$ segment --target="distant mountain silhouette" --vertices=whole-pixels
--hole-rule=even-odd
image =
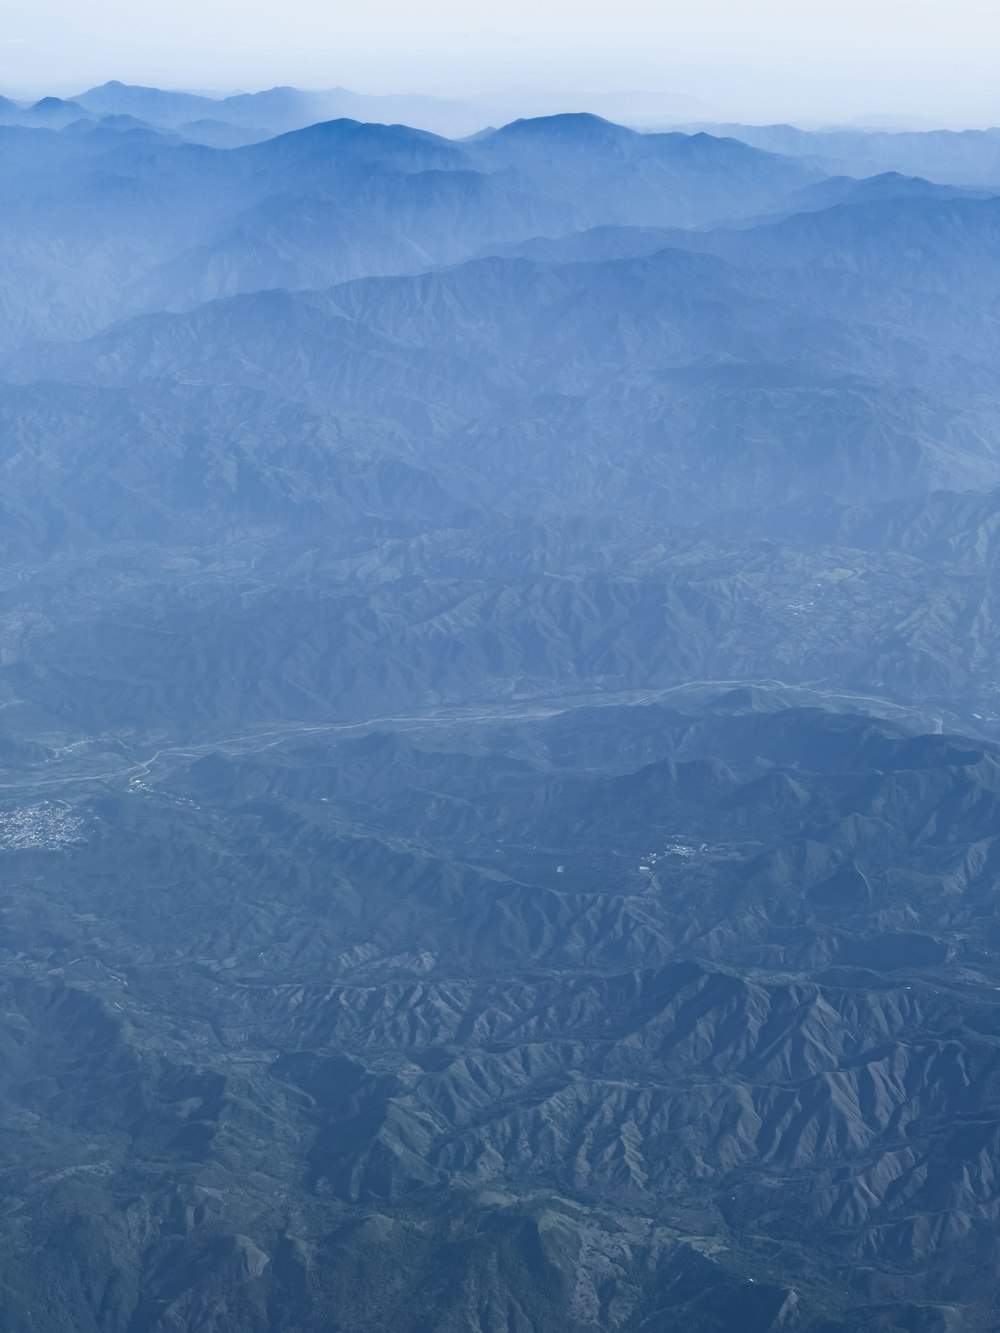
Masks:
[[[965,187],[1000,187],[1000,127],[983,130],[902,130],[889,132],[876,130],[804,130],[788,125],[752,126],[729,123],[709,123],[683,127],[688,130],[699,128],[711,134],[736,138],[756,147],[804,159],[827,173],[864,177],[892,171]]]

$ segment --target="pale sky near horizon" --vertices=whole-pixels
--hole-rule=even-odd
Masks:
[[[520,85],[563,92],[570,110],[575,94],[639,90],[671,94],[694,115],[716,118],[828,120],[874,113],[907,115],[942,124],[1000,123],[1000,83],[994,74],[1000,47],[1000,2],[991,0],[776,0],[614,0],[499,0],[490,6],[453,0],[353,0],[89,0],[7,0],[0,10],[0,90],[14,96],[67,95],[108,80],[223,91],[289,84],[316,89],[340,85],[367,92],[425,92],[468,97]]]

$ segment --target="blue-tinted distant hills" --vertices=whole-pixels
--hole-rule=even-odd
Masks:
[[[475,134],[487,126],[503,125],[517,116],[537,117],[566,110],[563,94],[525,89],[504,94],[463,98],[401,93],[379,94],[359,93],[343,87],[321,90],[305,90],[284,86],[248,93],[210,95],[137,86],[113,81],[77,94],[74,99],[94,114],[130,114],[168,128],[183,128],[188,122],[206,119],[227,122],[234,130],[261,135],[296,128],[321,120],[339,118],[409,124],[457,138]],[[580,108],[623,123],[647,124],[656,119],[704,116],[709,109],[697,99],[682,95],[631,91],[623,93],[582,93]]]
[[[839,204],[848,204],[907,198],[936,199],[988,196],[990,192],[985,190],[973,190],[928,180],[917,176],[907,176],[895,170],[862,179],[851,177],[832,177],[806,187],[788,201],[787,208],[789,213],[823,209]]]
[[[961,131],[945,130],[893,131],[841,129],[827,130],[805,130],[789,125],[756,126],[731,123],[706,123],[684,127],[689,132],[699,128],[713,135],[732,137],[754,146],[806,160],[827,174],[866,177],[891,171],[966,187],[1000,187],[1000,128]]]
[[[129,85],[114,81],[79,94],[76,99],[80,106],[97,115],[128,114],[166,128],[179,129],[207,120],[264,137],[321,121],[342,118],[422,125],[448,133],[469,133],[482,127],[481,112],[460,102],[420,95],[365,95],[341,88],[318,92],[303,91],[292,87],[278,87],[258,92],[215,97]]]
[[[322,121],[348,119],[389,124],[410,124],[451,137],[477,136],[488,126],[504,125],[512,112],[498,105],[420,95],[364,95],[342,87],[318,92],[282,86],[257,92],[215,96],[110,82],[64,99],[47,97],[33,105],[0,98],[0,123],[70,124],[71,118],[97,121],[123,115],[192,140],[228,147],[259,140]],[[1000,130],[938,130],[933,127],[886,129],[875,122],[868,128],[803,129],[790,125],[755,126],[736,123],[691,120],[670,125],[690,136],[702,131],[714,138],[732,138],[764,150],[803,160],[823,174],[865,177],[894,172],[972,188],[1000,184]],[[593,110],[629,123],[628,107],[633,104],[644,129],[649,129],[651,111],[658,99],[595,96],[582,99]],[[514,128],[560,121],[561,115],[535,113],[504,130],[510,140],[539,132]],[[560,131],[568,147],[572,135],[566,126]]]
[[[78,119],[107,122],[110,118],[127,117],[196,142],[208,141],[226,147],[261,140],[324,120],[349,118],[387,123],[413,123],[448,134],[465,135],[481,129],[488,118],[485,112],[470,104],[420,95],[367,95],[340,88],[316,93],[283,86],[255,93],[218,97],[110,82],[68,99],[48,97],[32,105],[5,98],[0,101],[0,123],[67,125]]]
[[[802,192],[806,207],[799,211],[737,225],[702,229],[602,227],[561,238],[540,238],[499,248],[498,253],[565,262],[634,257],[673,247],[718,256],[745,270],[754,270],[780,286],[793,274],[805,298],[837,313],[878,317],[883,324],[904,323],[900,312],[906,306],[911,332],[947,344],[957,323],[969,353],[976,346],[988,347],[991,327],[988,316],[1000,287],[997,257],[1000,221],[1000,198],[892,176],[865,182],[830,181]],[[967,337],[966,320],[977,312],[981,322],[976,336]]]
[[[582,113],[521,121],[479,138],[469,150],[477,160],[550,181],[550,189],[578,200],[578,207],[585,208],[587,199],[610,220],[650,226],[658,218],[679,225],[699,225],[711,215],[713,220],[753,212],[755,199],[780,196],[806,183],[795,178],[796,165],[777,155],[750,155],[739,141],[696,135],[640,133]]]
[[[64,123],[71,119],[75,120],[85,113],[85,109],[81,103],[56,97],[45,97],[25,108],[24,115],[26,119],[44,123],[56,121]]]
[[[586,114],[542,117],[457,142],[404,126],[329,120],[236,148],[211,147],[110,116],[112,124],[0,128],[0,148],[13,202],[1,224],[5,356],[7,440],[60,442],[40,458],[13,445],[8,510],[11,550],[60,552],[101,541],[100,488],[133,518],[112,524],[116,540],[189,541],[200,523],[221,542],[249,532],[405,523],[409,495],[425,521],[452,523],[456,514],[529,514],[545,550],[588,549],[586,535],[613,520],[607,551],[585,557],[633,578],[687,541],[717,543],[772,513],[785,541],[812,543],[808,515],[841,514],[816,525],[831,541],[864,541],[866,505],[895,505],[874,548],[915,552],[929,494],[995,493],[1000,486],[995,311],[1000,292],[998,201],[988,193],[887,172],[870,179],[824,176],[800,160],[706,134],[643,134]],[[980,667],[958,667],[928,611],[883,640],[875,658],[858,642],[848,671],[853,684],[885,682],[887,657],[928,634],[930,658],[893,657],[926,683],[958,671],[971,690]],[[709,660],[734,670],[741,636],[727,619],[725,651],[699,616],[688,627]],[[482,578],[484,553],[436,536],[435,557]],[[970,533],[955,544],[965,562],[991,520],[955,505],[955,522]],[[771,579],[818,556],[760,555]],[[795,671],[816,671],[822,654],[792,637]],[[741,556],[729,544],[719,566],[726,598]],[[44,524],[16,497],[27,491],[48,497]],[[528,593],[510,651],[533,616]],[[567,593],[570,619],[594,614]],[[610,602],[621,610],[631,595],[616,587]],[[624,674],[640,680],[641,651]],[[314,445],[296,452],[296,431]]]
[[[554,241],[537,258],[495,257],[411,276],[360,279],[320,293],[271,292],[215,301],[187,314],[150,316],[120,324],[88,343],[25,352],[7,364],[19,378],[34,374],[107,385],[133,385],[146,376],[243,386],[372,423],[389,421],[477,504],[506,495],[518,504],[556,484],[582,508],[618,504],[679,519],[736,508],[758,495],[776,503],[797,496],[906,496],[936,487],[996,487],[1000,482],[994,365],[997,347],[991,311],[1000,294],[999,201],[907,201],[903,216],[889,202],[834,208],[765,226],[704,232],[596,231],[601,254],[580,261],[579,238],[570,238],[565,256]]]
[[[800,163],[709,136],[645,135],[587,116],[566,116],[492,133],[461,143],[409,128],[340,120],[323,122],[248,146],[227,149],[186,142],[172,133],[101,121],[60,133],[0,126],[0,155],[7,167],[17,222],[4,252],[5,278],[21,315],[0,329],[0,342],[91,330],[113,318],[145,309],[194,304],[218,295],[277,286],[325,286],[352,276],[412,271],[422,266],[459,261],[496,245],[541,234],[557,236],[604,224],[687,227],[774,211],[818,174]]]

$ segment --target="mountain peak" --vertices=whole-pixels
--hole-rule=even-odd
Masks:
[[[521,119],[511,122],[495,132],[494,138],[501,138],[557,137],[563,141],[592,142],[637,137],[637,132],[588,112],[576,112]]]

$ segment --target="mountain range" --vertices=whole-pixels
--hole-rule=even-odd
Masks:
[[[638,131],[587,113],[533,117],[456,139],[397,123],[411,108],[282,90],[220,99],[112,84],[68,100],[0,104],[0,151],[9,202],[0,221],[0,1076],[1,1176],[0,1326],[12,1333],[566,1333],[704,1330],[708,1333],[991,1333],[997,1301],[997,840],[1000,787],[1000,197],[993,132]]]

